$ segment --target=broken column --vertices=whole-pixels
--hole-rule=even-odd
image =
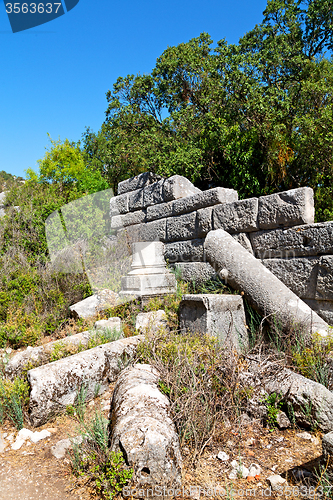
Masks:
[[[305,333],[316,332],[324,337],[328,335],[328,324],[323,320],[306,304],[301,300],[274,275],[258,260],[247,251],[224,230],[219,229],[208,233],[204,245],[206,258],[220,275],[224,279],[235,289],[244,292],[245,297],[252,306],[256,310],[263,316],[269,319],[275,318],[284,330],[293,325],[301,325]]]
[[[133,296],[161,295],[175,292],[176,288],[176,279],[174,275],[166,269],[166,264],[164,258],[164,246],[162,242],[155,241],[151,242],[143,242],[133,243],[133,254],[131,270],[126,276],[122,278],[122,289],[120,294],[124,296],[135,295]]]
[[[180,304],[180,308],[179,312],[180,318],[180,327],[183,332],[189,331],[193,333],[197,333],[208,334],[216,337],[222,346],[234,347],[238,351],[242,351],[248,347],[248,336],[246,326],[245,314],[242,297],[238,295],[197,294],[191,295],[184,295]]]
[[[131,483],[127,488],[130,496],[136,497],[135,493],[144,490],[149,493],[149,498],[155,499],[168,497],[163,491],[179,488],[181,484],[182,461],[180,451],[179,439],[173,422],[169,415],[170,405],[168,398],[160,392],[158,387],[159,373],[151,365],[137,364],[124,370],[119,377],[113,395],[111,409],[110,434],[110,447],[114,452],[122,451],[125,461],[134,471]]]

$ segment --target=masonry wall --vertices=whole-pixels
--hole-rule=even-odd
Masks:
[[[174,176],[167,179],[163,179],[151,173],[145,173],[122,182],[118,186],[118,196],[112,198],[110,203],[111,227],[118,234],[125,234],[129,244],[135,241],[161,241],[165,243],[165,259],[171,264],[181,268],[184,279],[199,281],[205,280],[214,275],[214,270],[205,260],[203,248],[204,238],[210,230],[221,228],[227,231],[249,251],[259,259],[283,282],[329,323],[333,325],[333,222],[321,223],[314,223],[314,211],[313,192],[311,188],[305,187],[262,197],[239,200],[236,190],[219,187],[202,192],[183,176]]]

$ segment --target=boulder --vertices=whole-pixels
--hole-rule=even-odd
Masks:
[[[119,377],[112,397],[110,428],[110,449],[116,452],[122,451],[126,463],[133,469],[134,473],[131,483],[127,488],[130,496],[137,497],[136,493],[140,490],[150,491],[149,499],[158,500],[162,496],[159,491],[181,487],[182,461],[180,450],[179,439],[173,422],[169,415],[170,409],[170,403],[167,397],[159,391],[159,373],[149,365],[143,365],[137,364],[124,370]]]
[[[119,297],[116,293],[110,290],[105,289],[69,307],[71,314],[74,318],[85,319],[95,316],[100,312],[108,308],[116,305]]]
[[[140,331],[140,333],[155,333],[162,328],[165,330],[169,330],[169,328],[166,314],[164,310],[159,310],[157,311],[153,311],[145,313],[139,313],[136,318],[136,323],[135,327],[137,331]]]

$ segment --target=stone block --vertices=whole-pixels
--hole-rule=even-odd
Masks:
[[[274,258],[289,258],[301,256],[307,256],[325,254],[333,254],[333,222],[329,222],[298,226],[287,229],[279,229],[255,232],[250,234],[252,246],[256,257],[261,259]]]
[[[126,214],[122,216],[122,227],[132,226],[133,225],[142,223],[146,221],[146,210],[138,210],[133,212]]]
[[[195,295],[184,295],[180,304],[179,314],[180,318],[180,327],[183,332],[189,331],[193,333],[197,333],[208,334],[217,337],[220,344],[227,347],[233,347],[240,351],[248,347],[248,335],[246,325],[245,314],[242,297],[237,295],[203,294],[197,294]]]
[[[269,319],[275,318],[281,325],[281,330],[289,329],[291,321],[301,325],[305,335],[309,337],[315,332],[324,337],[328,337],[328,325],[305,303],[285,285],[257,259],[247,251],[225,231],[221,229],[210,232],[206,237],[204,247],[207,260],[228,283],[235,290],[243,291],[246,299],[255,310]]]
[[[196,212],[192,212],[190,213],[174,217],[168,217],[166,220],[166,242],[185,240],[193,239],[197,238],[196,216]]]
[[[235,233],[231,235],[233,236],[233,238],[239,243],[247,250],[252,254],[254,254],[252,247],[250,238],[248,234],[246,233]]]
[[[111,217],[111,229],[114,230],[114,229],[117,230],[123,228],[124,226],[125,215],[114,215],[112,216]]]
[[[213,230],[221,228],[230,233],[249,232],[258,230],[258,224],[257,220],[258,212],[258,198],[251,198],[231,203],[218,205],[213,208]]]
[[[203,208],[225,203],[230,203],[238,200],[238,194],[236,190],[219,187],[215,188],[198,193],[191,196],[186,196],[185,198],[181,198],[173,202],[173,215],[179,215]]]
[[[144,208],[143,195],[144,191],[143,189],[139,189],[128,194],[128,205],[129,211],[133,211],[140,210]]]
[[[186,178],[179,175],[175,175],[165,180],[163,187],[163,193],[164,201],[170,201],[189,196],[196,194],[201,192],[201,190],[197,188]]]
[[[173,212],[173,202],[168,202],[164,203],[161,203],[156,205],[148,206],[147,209],[147,221],[151,221],[167,217],[170,217],[174,215]]]
[[[204,239],[193,239],[191,240],[183,241],[179,241],[165,244],[165,251],[164,255],[166,261],[170,263],[177,262],[181,262],[204,261]]]
[[[140,241],[146,242],[153,241],[162,241],[162,242],[166,241],[166,219],[161,219],[154,221],[145,223],[140,225]]]
[[[260,229],[271,229],[281,227],[287,227],[314,223],[314,207],[313,190],[308,187],[304,187],[260,197],[259,201],[258,220]]]
[[[128,194],[125,194],[117,196],[111,198],[110,201],[110,215],[111,217],[115,215],[124,214],[128,212],[129,211],[128,200]]]
[[[97,315],[99,312],[117,304],[118,296],[116,293],[110,290],[104,290],[87,298],[69,307],[72,316],[77,319],[81,318],[85,319]],[[101,296],[101,292],[103,292],[103,296]]]
[[[195,285],[202,285],[210,279],[216,276],[216,272],[209,263],[203,262],[177,262],[171,266],[174,268],[178,268],[181,275],[182,280],[186,282],[194,282]]]
[[[325,300],[333,300],[333,255],[327,255],[320,258],[317,281],[317,287],[315,297],[316,299]]]
[[[102,330],[107,329],[116,330],[120,332],[121,332],[121,319],[117,317],[112,317],[108,319],[99,320],[95,322],[94,327],[97,330]]]
[[[316,287],[319,259],[318,257],[302,257],[304,258],[282,259],[268,259],[262,260],[262,263],[280,280],[299,297],[303,299],[314,299],[316,294]]]
[[[180,450],[179,438],[170,415],[170,403],[167,397],[159,391],[160,373],[149,365],[138,364],[127,368],[121,373],[114,390],[111,407],[110,432],[110,450],[117,452],[122,451],[128,464],[133,470],[133,476],[128,487],[130,493],[132,486],[137,491],[147,492],[147,497],[154,500],[175,498],[174,494],[166,493],[170,491],[180,490],[182,478],[182,461]],[[141,494],[133,496],[142,498]]]
[[[208,232],[212,230],[212,215],[213,209],[209,207],[210,208],[205,208],[197,210],[197,222],[196,220],[197,228],[197,237],[202,238],[204,238],[208,233]]]
[[[129,179],[124,180],[118,184],[118,195],[129,192],[137,190],[145,187],[163,178],[155,173],[149,172],[145,172]]]
[[[109,389],[109,383],[115,382],[119,374],[129,360],[133,359],[138,343],[143,339],[142,335],[112,342],[39,367],[28,371],[27,377],[31,387],[29,408],[32,425],[37,426],[44,424],[50,417],[65,411],[68,405],[75,405],[80,387],[85,383],[86,393],[86,401],[93,399],[96,391],[96,387],[99,387],[99,395]]]
[[[325,321],[330,325],[333,326],[333,301],[318,300],[310,299],[304,299],[304,302],[314,311]]]
[[[147,207],[153,205],[159,204],[164,202],[163,192],[163,188],[164,180],[160,180],[144,188],[143,189],[143,207]]]
[[[143,334],[156,333],[162,328],[166,331],[170,330],[169,329],[167,318],[166,314],[164,310],[159,310],[157,311],[153,311],[145,313],[139,313],[136,318],[136,324],[135,326],[136,330]]]

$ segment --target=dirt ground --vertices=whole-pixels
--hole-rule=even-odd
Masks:
[[[299,468],[312,472],[318,464],[318,459],[321,455],[321,435],[311,433],[311,440],[297,435],[305,431],[301,429],[290,429],[282,431],[265,429],[259,422],[254,421],[245,425],[221,429],[216,432],[214,439],[207,446],[195,468],[191,462],[191,451],[188,447],[183,450],[184,464],[183,488],[176,498],[185,500],[194,499],[211,499],[222,498],[227,499],[264,498],[326,498],[320,495],[320,491],[310,490],[310,483],[300,490],[301,483],[293,477],[292,470]],[[52,436],[35,444],[23,445],[21,449],[16,451],[9,449],[0,455],[0,500],[65,500],[70,498],[74,500],[88,500],[96,498],[91,490],[86,486],[79,485],[71,474],[70,463],[68,459],[57,460],[50,452],[51,447],[62,439],[78,435],[78,423],[75,418],[67,415],[60,416],[37,430],[48,429]],[[261,467],[261,475],[250,481],[243,479],[229,479],[232,459],[248,467],[253,463]],[[279,474],[288,479],[288,484],[294,488],[282,496],[270,490],[267,478],[273,474]],[[111,393],[101,397],[88,407],[87,411],[91,413],[96,406],[102,407],[110,399]],[[0,429],[1,433],[18,433],[11,425],[5,425]],[[224,451],[230,458],[225,462],[217,459],[218,451]],[[104,407],[105,417],[109,411]]]

